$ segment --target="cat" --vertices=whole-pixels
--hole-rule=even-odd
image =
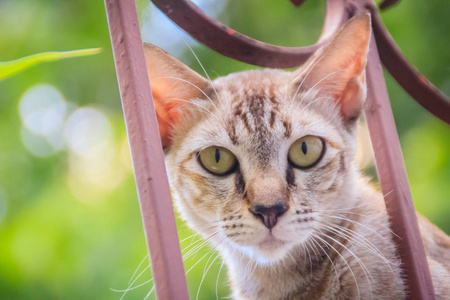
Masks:
[[[234,299],[405,299],[408,294],[389,224],[383,197],[358,170],[355,161],[357,129],[366,94],[365,67],[370,37],[370,15],[362,14],[352,19],[324,46],[296,71],[266,70],[246,71],[211,80],[204,78],[164,51],[152,45],[144,44],[144,51],[171,187],[177,208],[190,227],[197,231],[219,251],[226,265]],[[418,217],[437,298],[450,297],[450,238],[422,217]]]

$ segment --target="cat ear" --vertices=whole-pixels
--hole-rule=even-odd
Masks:
[[[180,109],[186,102],[196,98],[204,97],[204,91],[208,84],[208,81],[180,61],[161,49],[150,44],[144,43],[144,51],[154,104],[157,116],[161,139],[164,148],[171,146],[171,133],[173,128],[176,127],[180,120]]]
[[[342,116],[345,122],[357,119],[362,109],[365,97],[365,68],[371,32],[370,27],[370,15],[366,13],[357,16],[348,21],[345,25],[331,40],[327,45],[322,48],[306,63],[306,67],[302,68],[296,80],[297,84],[304,90],[314,89],[319,93],[318,97],[330,96],[332,100],[337,102]]]

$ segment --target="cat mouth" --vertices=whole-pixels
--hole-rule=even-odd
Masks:
[[[290,248],[289,242],[280,239],[269,233],[264,239],[253,247],[253,251],[261,262],[268,264],[275,263],[283,258],[286,254],[286,253]]]
[[[286,242],[279,239],[270,234],[261,242],[260,242],[258,246],[262,249],[267,250],[276,249],[285,245],[286,243]]]

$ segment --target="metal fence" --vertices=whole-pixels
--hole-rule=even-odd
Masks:
[[[350,18],[366,11],[372,13],[372,37],[366,71],[368,91],[364,111],[373,147],[378,175],[390,218],[393,232],[398,236],[395,241],[405,272],[410,299],[434,299],[434,291],[422,241],[420,235],[399,141],[382,71],[381,62],[404,89],[420,104],[437,117],[450,124],[450,101],[410,65],[400,52],[382,23],[374,0],[327,0],[327,12],[322,34],[317,43],[308,47],[292,48],[269,45],[245,36],[209,18],[190,2],[185,0],[152,0],[154,4],[172,20],[197,40],[223,55],[251,64],[267,67],[286,68],[300,65]],[[165,169],[163,155],[146,67],[134,0],[105,0],[106,8],[118,79],[132,157],[141,211],[157,293],[158,299],[189,299],[168,182]],[[385,8],[399,1],[385,0],[380,7]],[[294,5],[300,6],[305,0],[291,0]]]

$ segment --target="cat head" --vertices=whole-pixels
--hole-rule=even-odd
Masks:
[[[364,72],[370,37],[370,15],[364,14],[352,19],[323,47],[314,54],[305,65],[293,72],[277,70],[258,70],[236,73],[211,81],[201,76],[179,61],[157,47],[145,43],[144,50],[162,142],[166,153],[166,164],[173,193],[179,211],[188,224],[223,251],[232,250],[269,263],[283,259],[292,248],[301,246],[316,232],[320,222],[326,222],[327,211],[338,209],[350,209],[356,202],[357,174],[355,161],[357,121],[362,109],[365,97],[365,85]]]

